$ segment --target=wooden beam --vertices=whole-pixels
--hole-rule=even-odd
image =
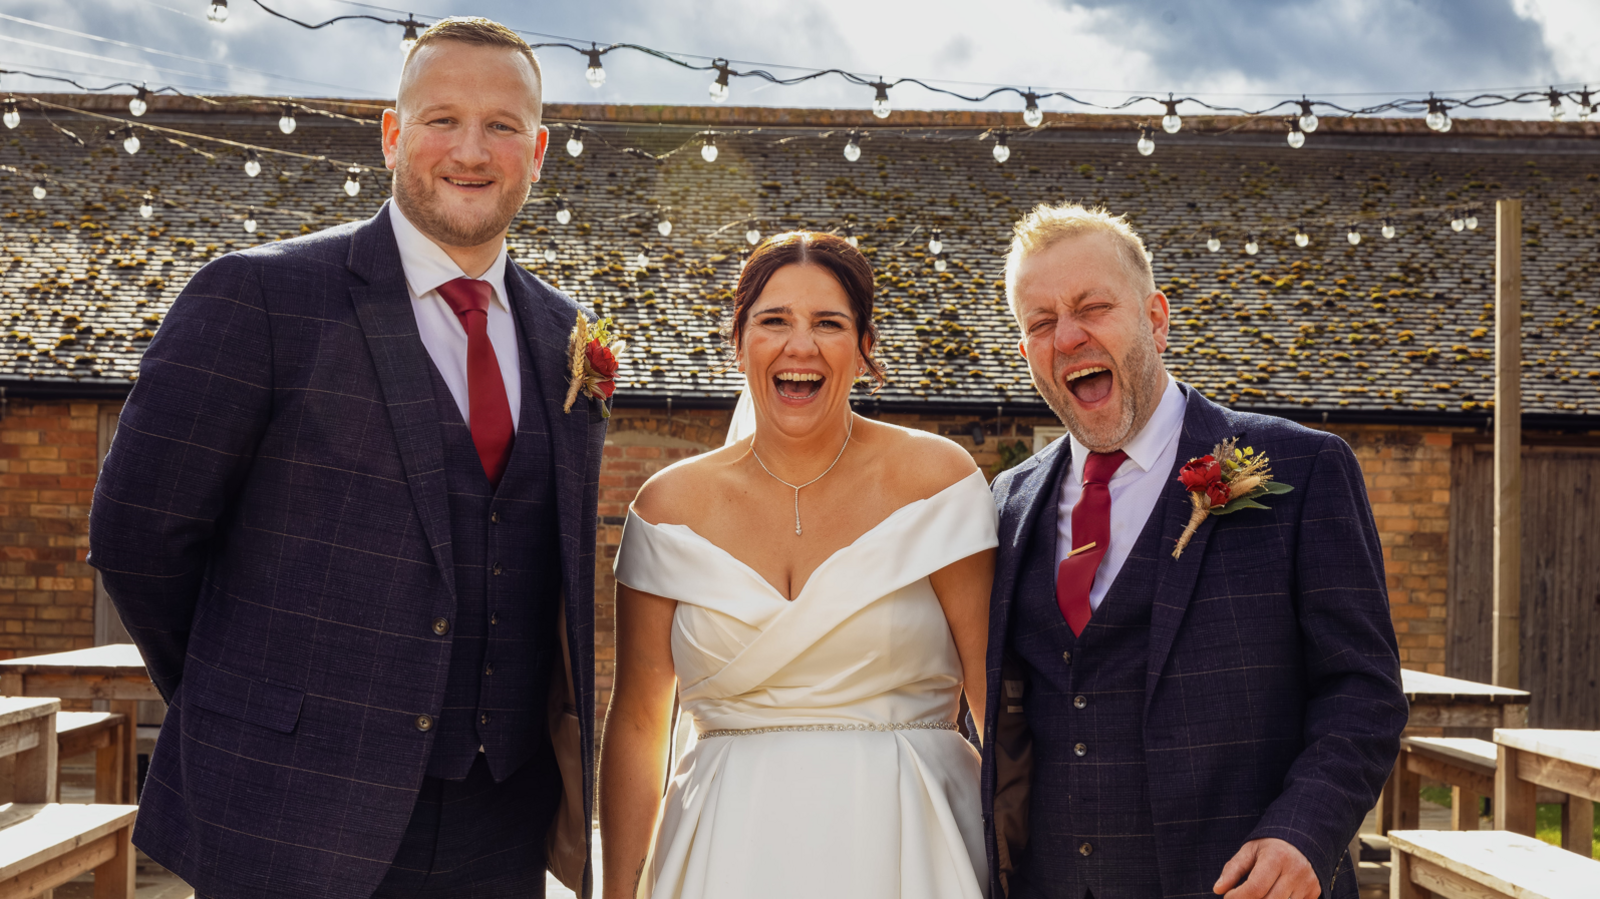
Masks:
[[[1519,777],[1520,762],[1525,753],[1499,743],[1494,799],[1495,829],[1532,836],[1536,836],[1536,785]]]
[[[1520,659],[1521,439],[1520,369],[1521,365],[1521,249],[1522,241],[1521,200],[1509,199],[1496,201],[1496,245],[1494,461],[1493,637],[1492,670],[1494,685],[1514,688],[1519,685]]]

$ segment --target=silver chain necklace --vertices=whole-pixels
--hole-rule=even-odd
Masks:
[[[853,431],[853,412],[848,419],[846,439],[837,456],[825,471],[812,480],[798,486],[785,481],[774,474],[764,463],[755,449],[754,440],[751,445],[752,455],[767,474],[794,491],[795,533],[799,537],[802,533],[801,521],[798,503],[798,494],[801,489],[817,482],[827,475],[842,457],[843,453],[847,447]]]

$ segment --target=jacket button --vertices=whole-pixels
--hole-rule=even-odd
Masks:
[[[493,662],[487,662],[485,665],[485,669],[484,671],[485,675],[492,675],[494,672],[494,666]]]
[[[1076,709],[1084,709],[1088,704],[1085,696],[1081,695],[1076,695],[1073,700],[1073,704]]]
[[[450,622],[445,618],[441,617],[435,619],[432,624],[432,629],[435,634],[442,636],[447,634],[450,629]]]
[[[425,714],[417,716],[415,720],[415,726],[419,731],[426,732],[430,730],[433,726],[434,722],[431,716]]]
[[[1087,751],[1087,745],[1081,742],[1074,745],[1074,754],[1080,757],[1086,756]]]
[[[1080,845],[1079,850],[1080,854],[1086,857],[1092,854],[1093,848],[1091,844],[1087,842]]]
[[[484,725],[488,725],[490,721],[490,716],[486,713],[480,715],[480,724]]]
[[[1072,658],[1070,651],[1064,651],[1062,654],[1062,658],[1064,663],[1070,665]]]
[[[492,575],[499,576],[502,572],[502,566],[497,562],[492,569]]]
[[[490,519],[491,523],[498,524],[500,520],[500,516],[498,510],[491,513]]]
[[[498,625],[498,617],[497,613],[492,613],[488,622],[492,625]]]

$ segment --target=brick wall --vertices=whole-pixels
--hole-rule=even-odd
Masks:
[[[94,577],[87,563],[88,515],[98,463],[98,437],[101,403],[34,403],[12,400],[0,406],[0,543],[0,659],[89,647],[94,644]]]

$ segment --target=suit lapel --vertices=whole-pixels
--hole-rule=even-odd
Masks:
[[[1003,640],[1009,632],[1008,623],[1029,542],[1037,527],[1057,527],[1054,511],[1058,506],[1061,478],[1070,465],[1071,456],[1070,441],[1063,438],[1054,442],[1034,458],[1035,469],[1019,477],[1025,480],[1008,499],[1001,520],[1001,547],[1005,556],[998,569],[1001,576],[996,585],[996,600],[1000,605],[999,638]]]
[[[1192,537],[1179,559],[1171,559],[1170,554],[1190,518],[1192,507],[1177,473],[1190,459],[1210,453],[1217,442],[1226,437],[1226,422],[1220,408],[1186,385],[1180,385],[1187,397],[1183,428],[1174,465],[1159,501],[1158,512],[1162,517],[1161,556],[1156,582],[1150,629],[1149,660],[1147,674],[1146,709],[1160,677],[1197,582],[1209,534],[1214,526],[1214,516],[1207,516]]]
[[[448,592],[454,599],[456,591],[440,421],[429,371],[430,360],[423,346],[386,206],[353,234],[348,268],[368,283],[349,289],[369,348],[414,502]]]

